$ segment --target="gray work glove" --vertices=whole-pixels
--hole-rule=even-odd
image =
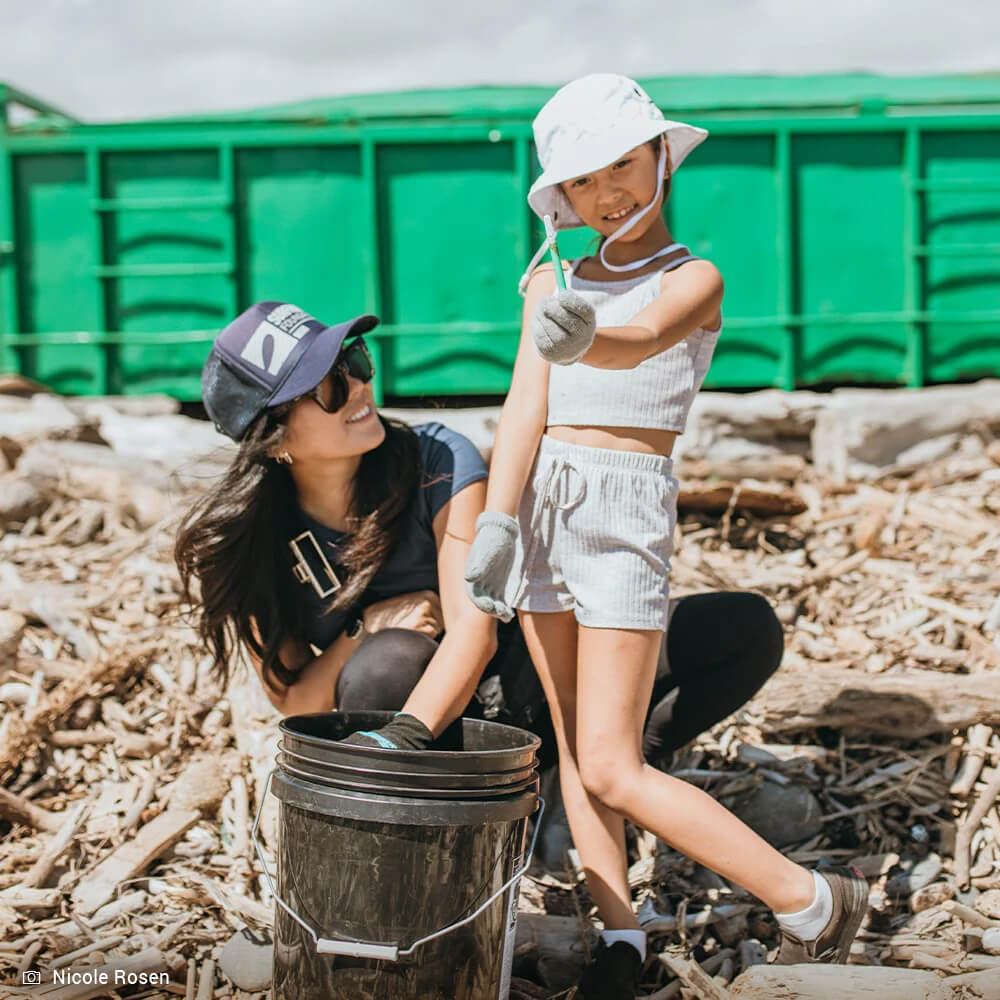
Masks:
[[[571,289],[561,289],[540,301],[532,318],[531,329],[537,349],[543,359],[553,364],[566,365],[576,362],[589,350],[596,332],[596,322],[594,308],[580,295]]]
[[[504,602],[505,589],[514,561],[519,528],[517,520],[509,515],[494,511],[485,510],[476,519],[476,535],[469,552],[465,567],[465,577],[468,595],[478,609],[507,623],[514,617],[513,609]]]

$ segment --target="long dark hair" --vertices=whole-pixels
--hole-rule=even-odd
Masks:
[[[213,666],[224,682],[228,678],[231,658],[241,644],[260,658],[265,682],[295,683],[297,671],[281,661],[280,649],[287,640],[305,641],[305,610],[292,579],[289,541],[298,531],[296,489],[288,469],[270,457],[279,448],[285,433],[283,418],[290,406],[266,412],[251,426],[225,475],[195,503],[182,520],[173,551],[180,574],[182,602],[196,611],[196,630],[214,658]],[[378,416],[387,433],[381,445],[363,455],[354,481],[350,517],[351,530],[337,560],[349,573],[326,610],[348,609],[356,603],[397,542],[405,524],[422,469],[416,434],[407,424]]]

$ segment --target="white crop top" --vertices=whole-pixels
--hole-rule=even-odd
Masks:
[[[628,370],[604,370],[580,364],[550,366],[547,424],[651,428],[683,432],[692,402],[706,376],[721,330],[697,329],[677,344]],[[671,261],[657,271],[631,279],[609,282],[588,281],[574,275],[581,259],[573,261],[571,287],[594,306],[598,328],[628,325],[635,316],[660,295],[662,274],[696,258],[688,255]]]

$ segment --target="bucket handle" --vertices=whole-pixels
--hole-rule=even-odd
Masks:
[[[268,886],[276,903],[309,934],[315,943],[317,953],[397,962],[402,957],[411,955],[417,947],[443,936],[472,921],[477,917],[524,875],[531,862],[545,807],[545,800],[539,796],[537,816],[531,842],[524,865],[477,909],[470,915],[444,928],[423,937],[404,949],[392,944],[380,944],[323,938],[288,905],[280,898],[264,859],[263,850],[257,835],[264,802],[267,796],[275,769],[268,774],[260,799],[251,833],[251,837]]]

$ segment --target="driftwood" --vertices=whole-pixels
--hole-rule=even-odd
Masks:
[[[723,482],[703,485],[683,485],[679,490],[677,503],[679,512],[701,511],[711,513],[722,513],[726,511],[744,511],[763,517],[798,515],[807,509],[807,505],[799,495],[790,489],[770,488],[758,483],[754,484]]]
[[[1000,723],[1000,683],[995,675],[987,674],[957,678],[929,671],[910,671],[888,674],[869,674],[854,670],[827,668],[817,671],[779,670],[750,705],[748,710],[761,716],[763,726],[773,732],[808,729],[819,725],[859,730],[900,738],[914,739],[983,722]]]
[[[44,809],[39,807],[0,786],[0,818],[13,823],[18,823],[31,827],[52,832],[59,830],[63,822],[63,818]]]
[[[145,871],[150,862],[179,840],[200,819],[200,813],[193,811],[171,811],[162,814],[141,829],[133,840],[129,841],[106,858],[84,879],[78,884],[72,895],[72,899],[79,912],[85,915],[93,912],[110,900],[119,884]]]
[[[861,964],[825,973],[871,983],[887,973],[929,973],[962,1000],[983,996],[1000,969],[994,925],[1000,913],[1000,815],[986,804],[1000,760],[1000,641],[1000,449],[962,446],[943,459],[865,483],[832,484],[794,455],[777,455],[773,440],[749,465],[733,449],[710,449],[681,460],[678,476],[695,505],[678,523],[670,586],[675,593],[752,588],[766,596],[785,627],[785,663],[756,701],[676,755],[675,769],[735,810],[762,788],[778,794],[772,811],[800,835],[784,850],[807,867],[822,859],[858,865],[869,880],[873,912],[854,949]],[[275,713],[247,711],[241,696],[259,692],[251,675],[222,691],[211,674],[202,644],[181,615],[170,524],[149,525],[168,498],[163,465],[146,477],[99,446],[30,441],[0,443],[13,477],[30,475],[48,504],[42,513],[5,525],[0,577],[1,647],[0,778],[9,796],[0,802],[0,982],[17,981],[20,969],[120,962],[140,948],[158,948],[176,979],[153,996],[238,996],[218,966],[219,944],[248,924],[267,930],[275,907],[247,833],[274,758]],[[762,904],[639,831],[632,831],[629,879],[637,912],[651,918],[650,955],[698,961],[703,977],[737,997],[731,977],[760,961],[778,942],[773,918]],[[595,940],[593,902],[578,879],[539,876],[522,880],[512,1000],[550,1000],[574,984]],[[647,961],[640,992],[657,1000],[689,1000],[694,992],[661,961]],[[790,803],[811,796],[823,823],[806,833]],[[116,433],[144,446],[156,438],[146,427],[119,420]],[[186,832],[163,830],[179,808],[201,816]],[[268,846],[276,799],[267,796],[261,830]],[[89,916],[78,894],[112,899]],[[13,801],[27,821],[12,825],[2,803]],[[974,892],[959,894],[962,857]],[[788,427],[780,433],[805,444],[808,429]],[[84,792],[90,809],[70,836]],[[67,470],[99,458],[96,472]]]
[[[953,992],[934,973],[913,969],[898,969],[828,965],[802,965],[778,967],[757,965],[741,974],[731,986],[730,994],[733,1000],[812,1000],[938,1000],[953,1000]]]
[[[148,661],[152,650],[141,649],[123,650],[118,655],[103,659],[80,671],[77,677],[63,681],[33,709],[21,716],[12,714],[6,719],[0,744],[0,777],[20,764],[24,756],[59,723],[75,704],[83,698],[91,687],[100,683],[118,683],[131,672],[139,671]]]
[[[974,805],[965,821],[961,824],[956,835],[955,862],[956,880],[960,888],[967,888],[970,881],[970,860],[969,853],[973,835],[1000,795],[1000,768],[998,768]]]

